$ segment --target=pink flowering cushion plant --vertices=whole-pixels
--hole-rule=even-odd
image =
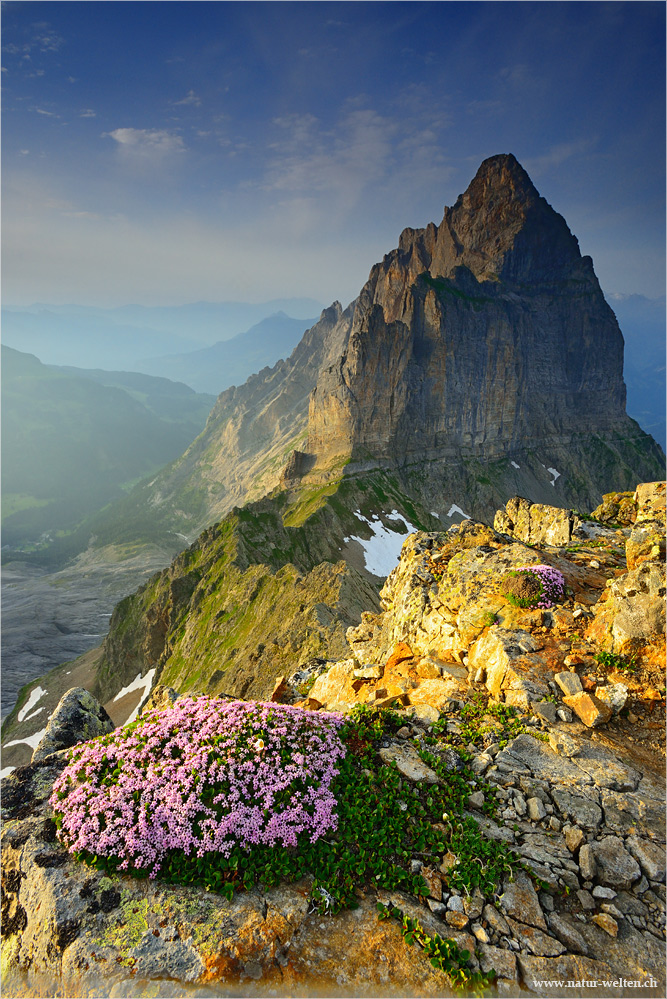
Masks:
[[[59,826],[59,837],[72,854],[108,858],[116,868],[147,872],[153,878],[160,872],[162,858],[177,851],[200,858],[213,852],[227,858],[237,846],[246,851],[254,847],[295,847],[298,841],[314,841],[337,827],[336,802],[331,786],[346,751],[337,733],[343,723],[342,715],[310,712],[293,706],[202,697],[183,697],[166,711],[154,710],[130,726],[72,749],[69,764],[55,783],[50,801]]]
[[[548,609],[554,606],[556,602],[563,598],[565,587],[565,578],[559,570],[549,565],[540,564],[531,566],[521,566],[510,572],[506,576],[515,578],[525,573],[539,584],[539,592],[534,596],[524,599],[513,597],[511,593],[506,593],[510,601],[520,606]]]

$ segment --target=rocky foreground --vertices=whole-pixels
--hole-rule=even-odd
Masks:
[[[664,482],[607,498],[589,522],[568,511],[513,500],[497,516],[494,528],[468,522],[443,534],[411,534],[382,592],[382,609],[348,630],[349,656],[335,663],[317,661],[276,685],[273,697],[312,709],[350,711],[356,702],[390,708],[403,718],[400,728],[376,747],[378,763],[395,764],[406,787],[441,780],[422,758],[429,733],[467,754],[472,772],[466,813],[478,821],[482,836],[506,842],[524,864],[489,894],[459,892],[448,883],[456,855],[411,857],[411,871],[422,873],[429,895],[416,897],[359,886],[359,908],[330,917],[311,911],[308,880],[263,892],[256,889],[227,900],[210,892],[116,876],[108,878],[70,859],[58,840],[48,801],[52,783],[66,764],[66,747],[114,727],[91,696],[74,690],[63,699],[29,765],[19,768],[3,783],[2,894],[4,995],[72,995],[150,995],[289,994],[434,996],[452,994],[446,973],[433,969],[418,946],[407,947],[396,922],[378,922],[376,902],[392,903],[420,921],[427,933],[454,940],[470,953],[469,970],[496,971],[494,990],[499,995],[635,995],[638,981],[643,995],[665,995],[664,576],[665,533]],[[517,606],[514,570],[539,565],[559,570],[565,579],[565,597],[553,607]],[[162,687],[152,694],[152,703],[169,705],[178,694]]]

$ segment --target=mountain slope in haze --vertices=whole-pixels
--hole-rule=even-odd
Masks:
[[[624,375],[627,387],[627,411],[647,433],[652,435],[664,450],[667,446],[667,431],[665,419],[666,405],[666,387],[665,378],[666,356],[665,330],[666,308],[665,298],[650,299],[640,295],[610,294],[607,298],[616,315],[625,340],[625,356]]]
[[[243,384],[253,373],[268,365],[273,365],[281,358],[288,357],[303,335],[305,330],[317,320],[295,319],[280,311],[263,319],[246,331],[226,340],[219,341],[211,346],[187,353],[146,359],[137,364],[139,370],[183,381],[197,391],[218,394],[230,386]]]
[[[121,495],[123,490],[179,453],[200,432],[213,399],[193,392],[189,387],[140,375],[66,371],[48,367],[33,356],[2,345],[2,376],[3,546],[37,543],[40,534],[71,530],[82,519]]]

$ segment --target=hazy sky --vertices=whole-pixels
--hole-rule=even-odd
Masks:
[[[665,271],[665,7],[663,3],[454,2],[358,3],[7,2],[2,4],[3,299],[5,303],[172,304],[201,300],[251,300],[303,295],[346,304],[359,292],[372,264],[396,245],[401,229],[441,220],[443,208],[465,189],[482,159],[498,152],[514,152],[546,199],[564,216],[608,292],[663,295]]]

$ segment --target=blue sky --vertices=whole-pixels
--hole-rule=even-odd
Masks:
[[[13,2],[2,3],[3,298],[5,303],[166,304],[228,299],[254,301],[300,295],[347,304],[362,287],[372,264],[397,244],[400,230],[442,220],[442,210],[464,190],[484,157],[513,151],[546,199],[566,218],[607,292],[662,295],[665,275],[665,7],[663,3],[439,2],[423,3]]]

